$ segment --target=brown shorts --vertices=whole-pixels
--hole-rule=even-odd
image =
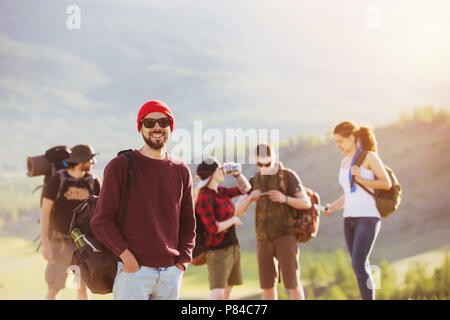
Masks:
[[[73,253],[75,249],[73,242],[69,237],[64,239],[61,235],[60,237],[54,235],[50,242],[50,246],[53,263],[48,262],[45,272],[45,279],[48,285],[49,289],[59,290],[64,289],[67,276],[66,272],[67,268],[71,264],[72,258]]]
[[[257,256],[260,286],[263,289],[275,288],[278,277],[278,262],[280,267],[284,285],[286,289],[292,289],[297,287],[300,282],[300,273],[298,260],[299,258],[299,251],[296,238],[291,235],[285,235],[277,238],[271,241],[257,241]]]
[[[216,250],[208,250],[206,254],[206,261],[208,268],[208,274],[210,289],[226,288],[228,286],[240,285],[243,283],[242,278],[242,274],[240,264],[240,250],[239,245],[235,244],[225,248]]]

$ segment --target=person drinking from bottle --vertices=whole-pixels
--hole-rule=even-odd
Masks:
[[[211,157],[204,160],[197,168],[197,175],[201,180],[196,189],[196,203],[195,208],[202,222],[205,226],[206,234],[206,262],[208,269],[210,290],[210,300],[218,300],[229,299],[233,285],[242,285],[242,276],[240,264],[240,249],[238,239],[236,233],[236,226],[241,226],[242,222],[239,217],[244,213],[239,207],[235,207],[231,199],[238,196],[243,195],[250,190],[250,185],[244,175],[241,174],[239,168],[233,168],[229,171],[229,167],[233,167],[236,164],[222,166],[215,157]],[[237,179],[239,186],[228,188],[218,185],[224,181],[225,174],[231,174]]]
[[[368,128],[348,121],[338,124],[334,129],[333,134],[337,146],[346,156],[341,162],[339,173],[339,182],[345,193],[335,201],[327,205],[324,214],[329,215],[336,211],[344,209],[344,231],[346,244],[352,260],[352,267],[357,279],[361,296],[365,300],[375,300],[375,286],[369,262],[369,258],[381,225],[380,216],[374,198],[359,185],[362,185],[371,191],[376,189],[387,190],[392,186],[387,172],[377,152],[377,143],[374,133]],[[360,166],[355,165],[357,158],[364,151],[368,152]]]

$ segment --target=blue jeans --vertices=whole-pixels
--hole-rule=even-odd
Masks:
[[[380,218],[374,217],[349,217],[344,219],[344,230],[347,247],[351,256],[352,263],[352,267],[356,276],[361,296],[363,300],[375,300],[375,285],[369,261],[369,258],[379,231],[381,223]]]
[[[183,272],[175,266],[164,268],[153,268],[142,266],[136,273],[126,273],[122,271],[123,267],[123,263],[118,261],[118,268],[113,288],[114,300],[147,300],[151,299],[158,300],[177,300],[180,294]]]

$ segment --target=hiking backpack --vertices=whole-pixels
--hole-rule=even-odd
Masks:
[[[373,192],[355,180],[354,176],[352,176],[351,187],[356,182],[360,187],[368,193],[375,199],[376,205],[381,217],[385,218],[397,210],[401,202],[402,192],[402,188],[396,176],[390,167],[383,165],[388,174],[391,182],[391,188],[388,190],[376,190]],[[367,155],[368,151],[362,151],[357,158],[355,162],[356,166],[360,167]]]
[[[27,176],[29,177],[44,176],[43,183],[35,188],[32,192],[33,194],[41,188],[40,203],[40,207],[42,207],[43,195],[44,187],[49,183],[52,178],[57,176],[60,182],[55,202],[61,195],[66,179],[64,172],[68,167],[68,163],[65,161],[70,157],[71,149],[65,145],[59,145],[46,150],[45,155],[33,156],[27,157]],[[40,232],[32,242],[37,243],[36,253],[38,252],[41,246],[40,237]],[[94,178],[93,180],[88,182],[90,190],[94,190]],[[40,224],[40,218],[38,218],[36,223]]]
[[[196,211],[195,214],[196,226],[196,230],[195,245],[192,253],[192,257],[191,264],[195,266],[200,266],[206,263],[206,239],[205,235],[206,229],[200,217]]]
[[[70,156],[71,152],[70,148],[64,145],[60,145],[51,148],[46,151],[44,155],[36,156],[30,157],[32,156],[27,157],[27,177],[34,177],[42,175],[44,176],[44,180],[43,184],[36,187],[32,192],[33,193],[42,188],[49,183],[52,177],[56,176],[59,170],[68,168],[68,164],[66,161]],[[42,193],[41,191],[40,204],[42,207]]]
[[[74,209],[72,219],[70,226],[69,237],[72,233],[72,239],[76,242],[81,238],[85,244],[83,247],[76,249],[73,255],[71,264],[79,267],[81,278],[91,292],[98,294],[106,294],[112,292],[113,285],[117,270],[117,259],[115,255],[99,241],[95,237],[91,229],[90,222],[95,210],[98,198],[97,196],[91,196]],[[136,162],[132,150],[125,150],[118,153],[118,155],[124,158],[126,162],[127,174],[127,180],[124,197],[121,205],[121,209],[119,221],[119,229],[122,233],[123,230],[129,195],[130,186],[135,183]],[[72,231],[78,228],[81,234],[74,238]]]
[[[291,216],[293,220],[291,228],[292,228],[292,231],[298,242],[304,243],[310,240],[316,236],[319,228],[320,216],[320,212],[316,209],[315,205],[320,205],[320,197],[318,193],[308,188],[304,187],[305,191],[309,198],[311,203],[311,207],[307,209],[297,209],[287,205],[288,209],[290,210]],[[279,180],[281,192],[284,194],[287,194],[287,188],[286,184],[288,171],[284,170],[279,170]]]

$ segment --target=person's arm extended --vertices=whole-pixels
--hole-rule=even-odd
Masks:
[[[240,175],[234,176],[236,179],[239,185],[245,193],[249,192],[251,189],[252,188],[251,185],[245,176],[241,173],[238,174]]]
[[[41,212],[40,219],[40,230],[42,250],[42,253],[45,259],[52,262],[52,259],[49,241],[49,233],[50,217],[51,213],[54,203],[54,201],[44,197],[43,199]]]
[[[239,218],[238,216],[234,216],[226,220],[219,222],[217,222],[217,229],[216,233],[218,233],[222,232],[226,230],[234,225],[239,226],[241,226],[243,223]]]
[[[213,205],[211,196],[204,194],[200,193],[197,200],[196,210],[201,219],[202,223],[205,225],[206,229],[209,234],[214,234],[222,232],[235,224],[238,225],[242,225],[242,221],[235,215],[227,220],[221,221],[217,221]]]
[[[249,194],[243,195],[238,201],[236,204],[235,215],[236,216],[242,216],[247,211],[250,204],[254,201],[258,200],[261,194],[260,190],[254,190]]]
[[[336,211],[340,210],[344,208],[345,200],[345,195],[343,195],[330,204],[327,204],[326,206],[327,210],[322,212],[325,213],[323,214],[329,215]]]
[[[288,196],[282,193],[278,190],[271,190],[266,194],[269,196],[270,200],[276,202],[280,203],[284,203],[288,205],[297,209],[307,209],[311,207],[311,203],[309,198],[306,193],[307,192],[302,191],[299,191],[295,193],[293,197],[292,196]]]
[[[303,209],[307,209],[311,207],[311,201],[304,188],[299,177],[295,172],[292,171],[287,174],[287,192],[288,194],[284,194],[278,190],[270,190],[267,194],[271,200],[277,202],[286,204],[292,207],[300,210]],[[292,196],[288,196],[289,193],[294,195]]]
[[[294,193],[294,197],[286,196],[286,204],[297,209],[307,209],[311,207],[311,203],[310,199],[304,190]]]

